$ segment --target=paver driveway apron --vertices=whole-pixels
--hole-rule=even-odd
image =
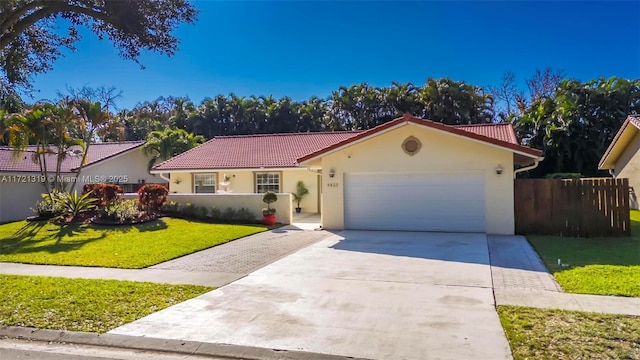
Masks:
[[[115,329],[111,333],[305,351],[377,359],[511,359],[509,347],[494,308],[486,235],[401,232],[344,231],[303,249],[222,288]]]

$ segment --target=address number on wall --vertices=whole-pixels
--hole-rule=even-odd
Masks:
[[[335,188],[339,187],[338,184],[339,183],[333,182],[329,183],[327,183],[327,187],[331,187]]]

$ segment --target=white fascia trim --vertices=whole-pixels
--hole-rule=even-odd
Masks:
[[[234,172],[264,172],[287,171],[297,171],[306,170],[308,167],[286,167],[282,168],[241,168],[219,169],[191,169],[161,170],[151,170],[150,173],[153,174],[181,173],[202,173],[225,172],[231,173]]]

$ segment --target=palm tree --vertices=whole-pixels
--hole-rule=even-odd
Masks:
[[[195,147],[204,142],[204,137],[186,132],[185,130],[179,129],[168,129],[164,131],[154,131],[150,133],[146,143],[142,147],[144,154],[151,157],[147,167],[150,169],[159,161],[163,161]]]
[[[84,147],[82,153],[82,159],[76,173],[76,177],[79,177],[82,170],[87,161],[87,154],[91,144],[97,141],[103,141],[108,137],[115,136],[119,138],[124,138],[124,129],[99,102],[95,102],[84,99],[72,100],[72,105],[77,116],[77,132],[76,137],[84,143]]]
[[[52,122],[50,109],[45,103],[37,103],[32,108],[20,113],[15,113],[8,116],[4,121],[6,128],[4,133],[0,134],[9,147],[14,150],[13,156],[20,159],[30,146],[36,146],[31,159],[38,164],[42,173],[46,180],[43,184],[48,195],[51,197],[51,187],[48,181],[47,157],[54,152],[49,145],[51,138],[51,128]]]

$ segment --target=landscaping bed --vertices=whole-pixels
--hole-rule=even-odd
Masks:
[[[0,295],[0,325],[13,326],[22,326],[46,329],[95,332],[103,333],[152,313],[215,289],[209,287],[186,285],[171,285],[111,280],[72,279],[51,277],[31,276],[0,275],[1,290]]]
[[[505,306],[499,306],[498,313],[511,347],[515,360],[534,359],[538,360],[575,359],[591,359],[595,360],[608,359],[640,359],[640,318],[632,316],[612,315],[571,311],[553,310],[523,307]]]
[[[170,218],[161,218],[150,222],[134,225],[108,226],[92,224],[72,224],[61,226],[44,221],[38,222],[19,221],[0,225],[0,261],[36,264],[90,266],[125,268],[143,268],[233,240],[267,230],[267,226],[257,225],[240,225],[216,224]]]
[[[610,295],[640,297],[640,211],[631,210],[631,237],[616,237],[574,238],[554,236],[526,236],[529,241],[538,253],[545,264],[566,292],[602,295]],[[558,258],[562,264],[558,266]]]

